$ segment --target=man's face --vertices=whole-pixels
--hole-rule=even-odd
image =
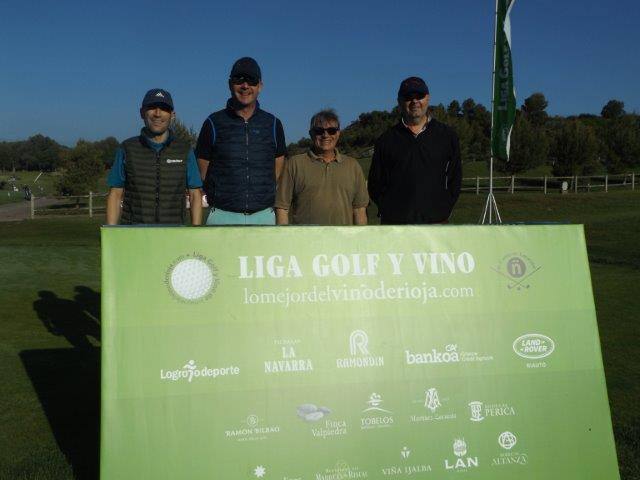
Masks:
[[[429,95],[425,94],[413,93],[399,99],[399,106],[403,115],[407,119],[418,119],[426,116],[429,104]]]
[[[232,77],[229,82],[230,91],[235,100],[242,106],[251,106],[255,103],[262,88],[262,81],[249,77]]]
[[[147,129],[154,135],[158,136],[164,134],[169,128],[172,120],[174,116],[174,112],[167,106],[163,104],[158,104],[145,107],[141,112],[141,116]]]
[[[338,125],[335,121],[328,121],[315,126],[311,129],[310,133],[313,144],[317,153],[333,152],[336,147],[340,135],[340,131]]]

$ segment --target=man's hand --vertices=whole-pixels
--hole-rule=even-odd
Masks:
[[[285,225],[289,224],[289,220],[288,209],[279,208],[275,208],[276,220],[276,225]]]
[[[277,184],[280,177],[283,170],[285,158],[284,156],[280,156],[275,158],[275,181]]]
[[[361,207],[357,208],[353,208],[353,217],[354,225],[367,225],[367,218],[366,207]]]
[[[197,160],[198,166],[200,173],[201,179],[204,181],[206,177],[207,172],[209,165],[210,162],[206,159],[198,158]]]
[[[191,220],[191,224],[195,226],[202,224],[202,192],[200,188],[196,189],[189,189],[190,213]]]
[[[107,225],[117,225],[120,219],[122,206],[122,201],[124,193],[124,189],[112,187],[109,191],[107,198],[106,213]]]

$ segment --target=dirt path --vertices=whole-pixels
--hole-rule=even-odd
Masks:
[[[17,221],[30,218],[30,201],[21,201],[21,202],[5,204],[6,205],[0,205],[0,222],[7,221]],[[36,208],[40,208],[61,203],[65,203],[68,200],[42,197],[36,198]]]

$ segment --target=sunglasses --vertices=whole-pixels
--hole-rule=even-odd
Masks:
[[[427,94],[421,93],[413,93],[411,94],[403,95],[402,98],[405,102],[416,100],[421,100],[425,98]]]
[[[326,132],[327,134],[332,136],[338,133],[340,129],[336,127],[323,128],[321,127],[315,127],[310,130],[310,131],[313,135],[317,136],[321,136],[322,135]]]
[[[235,76],[230,78],[231,83],[235,85],[240,85],[246,82],[248,85],[253,86],[257,86],[260,80],[250,76]]]

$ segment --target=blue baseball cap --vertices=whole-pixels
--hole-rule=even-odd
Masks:
[[[157,105],[164,105],[169,107],[173,112],[174,108],[173,101],[170,93],[163,89],[159,88],[155,88],[148,91],[143,98],[141,108],[144,109],[150,106]]]

